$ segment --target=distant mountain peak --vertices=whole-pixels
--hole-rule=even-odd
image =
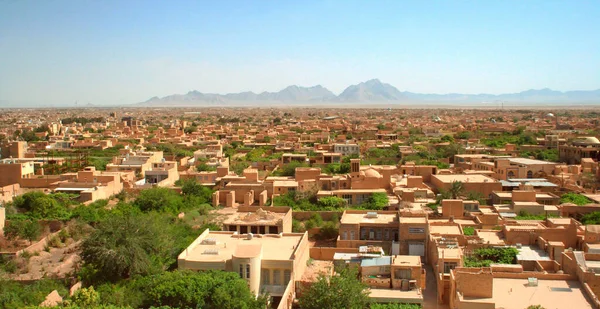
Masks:
[[[489,104],[493,102],[538,103],[563,103],[567,102],[595,104],[600,102],[600,90],[586,91],[582,90],[561,92],[549,88],[531,89],[520,92],[495,95],[482,93],[478,94],[463,94],[459,93],[439,94],[427,94],[408,92],[402,92],[393,86],[383,82],[377,78],[374,78],[349,86],[337,96],[321,85],[317,85],[306,87],[295,85],[288,86],[277,92],[266,92],[257,93],[250,91],[224,94],[204,93],[193,89],[186,94],[179,94],[171,95],[161,98],[155,96],[140,104],[154,106],[179,104],[185,106],[191,106],[205,104],[223,104],[239,102],[246,104],[254,104],[262,102],[286,102],[291,103],[298,102],[302,103],[317,102],[344,102],[348,103],[371,102],[389,102],[425,104],[429,103],[438,104]]]

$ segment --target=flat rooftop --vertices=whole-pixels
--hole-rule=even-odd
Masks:
[[[423,295],[419,291],[415,290],[408,291],[404,291],[392,289],[369,289],[370,292],[369,297],[374,301],[378,303],[404,303],[423,304]]]
[[[223,224],[230,225],[230,224],[243,225],[274,225],[284,218],[287,212],[273,212],[268,210],[258,209],[256,211],[250,212],[239,212],[232,214],[223,221]]]
[[[366,213],[344,213],[341,218],[340,223],[343,224],[392,224],[397,223],[397,214],[377,214],[377,217],[372,218],[368,218]]]
[[[231,259],[238,246],[260,245],[262,248],[262,255],[264,260],[291,260],[293,254],[304,234],[296,233],[284,234],[283,236],[275,235],[254,235],[251,240],[244,235],[238,235],[231,232],[216,232],[210,231],[205,237],[194,246],[190,246],[186,250],[188,254],[184,259],[188,261],[225,262]]]
[[[401,217],[400,216],[399,221],[401,224],[426,224],[427,222],[426,218],[424,217]]]
[[[509,158],[511,159],[507,159],[512,163],[516,164],[533,165],[545,165],[543,164],[557,165],[557,163],[546,161],[532,159],[524,158]]]
[[[429,230],[430,234],[451,235],[461,235],[460,228],[456,225],[431,225],[430,223]]]
[[[399,255],[397,255],[392,257],[392,265],[399,266],[421,266],[421,257],[419,256]]]
[[[454,219],[454,223],[464,225],[477,225],[477,223],[472,220],[466,219]],[[450,222],[449,219],[429,219],[429,223],[431,224],[431,223],[435,224],[436,223],[448,223]]]
[[[545,308],[574,308],[581,309],[592,308],[585,295],[581,284],[577,281],[551,280],[538,280],[538,287],[533,287],[527,286],[527,279],[515,279],[493,278],[493,298],[496,308],[525,308],[529,305],[534,304],[538,304]]]
[[[453,174],[449,175],[431,175],[444,183],[451,183],[455,181],[466,183],[474,183],[493,182],[497,182],[497,180],[487,176],[479,174],[471,174],[467,175],[461,174]]]
[[[438,248],[438,257],[446,259],[460,259],[461,257],[461,249],[459,248]]]
[[[504,242],[501,231],[489,230],[477,230],[477,235],[484,240],[484,242],[488,243],[489,244],[504,244]]]
[[[549,261],[551,260],[547,253],[545,251],[541,250],[534,246],[521,246],[523,247],[516,249],[518,250],[517,259],[519,261]]]
[[[298,182],[297,181],[289,180],[277,180],[273,182],[273,186],[276,187],[296,187],[298,186]]]

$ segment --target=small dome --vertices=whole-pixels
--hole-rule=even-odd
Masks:
[[[382,177],[381,174],[374,169],[373,170],[372,168],[365,171],[365,176],[371,178],[378,178]]]
[[[549,113],[545,116],[548,117],[554,117],[554,114],[553,113]]]

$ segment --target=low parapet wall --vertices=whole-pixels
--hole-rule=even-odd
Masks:
[[[333,260],[335,253],[359,253],[359,252],[358,248],[344,248],[322,247],[313,247],[311,248],[310,249],[310,258],[317,260]]]

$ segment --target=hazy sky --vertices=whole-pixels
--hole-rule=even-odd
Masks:
[[[143,101],[151,97],[198,90],[202,92],[277,91],[291,84],[306,86],[321,84],[337,94],[350,85],[376,77],[403,91],[434,93],[502,93],[549,87],[558,90],[588,90],[600,88],[600,1],[517,0],[513,1],[347,1],[270,1],[266,0],[214,1],[118,1],[0,0],[0,106],[17,103],[82,104],[125,104]]]

